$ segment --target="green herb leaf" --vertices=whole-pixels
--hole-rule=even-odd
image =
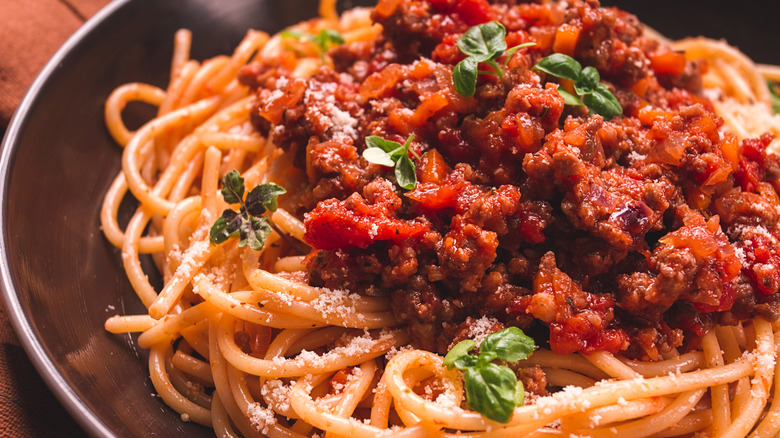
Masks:
[[[366,144],[369,148],[378,148],[384,151],[389,153],[403,146],[400,143],[390,140],[385,139],[379,136],[368,136],[365,138]]]
[[[450,369],[451,369],[455,366],[454,362],[458,359],[463,356],[467,356],[470,351],[475,348],[476,344],[474,340],[469,339],[461,341],[457,344],[448,352],[443,361],[443,365]]]
[[[558,88],[558,92],[564,99],[564,103],[567,105],[580,106],[584,104],[579,98],[565,90],[563,87],[559,86]]]
[[[267,235],[271,233],[272,230],[266,217],[260,217],[250,216],[244,220],[239,231],[240,236],[239,247],[249,246],[253,250],[258,251],[262,249],[266,240]]]
[[[769,89],[771,94],[772,104],[772,109],[774,114],[780,114],[780,92],[777,85],[769,83]]]
[[[415,188],[417,181],[415,164],[409,156],[410,151],[419,161],[420,157],[411,149],[411,143],[415,136],[411,134],[403,145],[397,142],[385,139],[378,136],[369,136],[365,138],[367,147],[362,154],[363,158],[372,163],[390,167],[394,167],[394,171],[398,185],[407,190],[411,190]]]
[[[210,230],[210,241],[215,244],[219,244],[222,243],[231,237],[235,237],[237,234],[242,221],[243,220],[238,213],[227,208],[220,217],[215,222]]]
[[[243,194],[245,189],[244,184],[244,180],[237,171],[231,169],[222,179],[223,186],[221,190],[223,197],[227,203],[232,204],[239,203],[243,198]]]
[[[282,194],[286,193],[286,190],[277,184],[269,182],[255,187],[246,197],[245,206],[246,210],[249,214],[257,216],[261,215],[267,211],[276,211],[277,207],[277,197]]]
[[[582,71],[582,68],[579,62],[567,55],[555,53],[540,60],[533,68],[539,70],[556,77],[576,81],[579,77]]]
[[[442,363],[450,369],[456,368],[464,370],[464,379],[467,401],[470,407],[491,420],[507,423],[515,407],[524,404],[525,392],[522,382],[518,381],[514,372],[508,367],[491,363],[495,358],[510,362],[525,359],[535,348],[533,341],[515,326],[487,335],[480,345],[479,356],[468,353],[476,347],[474,340],[464,340],[455,345],[445,357]]]
[[[622,107],[617,99],[604,84],[599,84],[594,92],[583,97],[583,103],[593,112],[603,116],[605,120],[609,120],[615,116],[622,114]]]
[[[504,39],[506,31],[503,25],[496,20],[471,27],[462,35],[458,38],[457,43],[460,50],[478,62],[483,62],[497,57],[506,50],[506,43]]]
[[[476,367],[479,363],[479,358],[482,356],[468,355],[463,355],[453,361],[454,366],[459,369],[464,370],[471,367]]]
[[[509,328],[493,333],[485,337],[480,346],[481,353],[494,352],[498,358],[507,362],[513,362],[525,359],[532,353],[535,347],[534,340],[524,334],[523,331],[516,327],[509,327]]]
[[[591,66],[586,66],[582,71],[578,79],[574,83],[574,90],[581,96],[592,93],[596,88],[599,85],[600,77],[598,70]]]
[[[491,21],[470,28],[458,38],[457,45],[461,52],[468,56],[457,64],[453,70],[453,85],[456,92],[462,96],[469,97],[475,94],[477,78],[479,73],[495,75],[501,77],[503,73],[503,68],[494,61],[506,51],[507,56],[503,66],[505,68],[512,55],[521,48],[535,45],[535,43],[524,43],[507,50],[507,45],[505,41],[506,31],[505,27],[498,21]],[[492,67],[494,71],[482,71],[477,69],[480,62],[486,62]]]
[[[517,379],[513,371],[506,367],[490,363],[484,366],[468,368],[465,372],[465,389],[468,403],[471,408],[479,412],[485,417],[498,422],[507,423],[511,417],[517,400],[516,390],[517,386]]]
[[[322,29],[317,35],[314,40],[320,47],[323,52],[328,50],[332,46],[343,44],[345,43],[343,36],[337,31],[333,29]]]
[[[525,395],[524,386],[522,382],[523,381],[517,380],[517,382],[515,392],[515,405],[518,406],[522,406],[524,405]]]
[[[382,165],[388,167],[395,167],[395,162],[387,152],[377,147],[371,147],[366,149],[363,153],[363,157],[368,161],[372,163]]]
[[[478,72],[478,62],[473,58],[469,57],[464,59],[457,64],[453,70],[453,83],[455,91],[462,96],[469,97],[475,94]]]
[[[319,31],[317,35],[306,33],[293,29],[286,29],[279,34],[283,38],[291,38],[304,39],[310,41],[316,45],[320,54],[323,58],[326,51],[333,46],[346,43],[343,37],[338,31],[331,29],[323,29]]]
[[[283,38],[303,38],[308,37],[306,36],[312,37],[312,35],[304,33],[294,29],[285,29],[279,34]]]
[[[568,105],[586,105],[591,112],[601,115],[607,120],[621,114],[623,110],[621,104],[605,84],[601,84],[599,73],[594,67],[590,66],[583,69],[578,61],[564,54],[554,53],[538,62],[533,68],[553,76],[574,81],[574,88],[579,97],[573,95],[559,86],[557,91],[564,99],[564,103]]]
[[[244,180],[236,170],[231,170],[222,179],[223,187],[221,191],[227,203],[240,204],[238,211],[227,208],[211,227],[209,234],[210,242],[215,245],[220,244],[233,237],[240,237],[239,247],[248,246],[256,251],[262,249],[268,235],[272,230],[270,218],[260,216],[268,211],[274,211],[278,208],[277,197],[282,194],[287,193],[285,189],[274,183],[267,183],[257,186],[247,194],[246,202],[243,198],[244,188]]]
[[[495,351],[486,350],[482,350],[480,347],[480,353],[477,359],[477,365],[482,366],[486,365],[498,357]]]
[[[416,172],[415,166],[407,154],[403,154],[395,165],[395,175],[399,186],[407,190],[411,190],[414,189],[417,183]]]

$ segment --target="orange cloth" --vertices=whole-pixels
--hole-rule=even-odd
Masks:
[[[103,7],[110,0],[0,0],[0,137],[4,132],[14,111],[32,82],[45,64],[62,44],[90,17]],[[2,300],[0,300],[0,435],[18,437],[43,437],[60,436],[77,437],[86,435],[49,391],[20,346],[11,326]]]
[[[6,128],[12,114],[29,86],[45,64],[62,44],[90,17],[110,1],[106,0],[1,0],[0,5],[0,130]]]

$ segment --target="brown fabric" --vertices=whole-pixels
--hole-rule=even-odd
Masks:
[[[90,17],[110,0],[0,0],[0,137],[4,132],[12,115],[27,89],[45,64],[62,44]],[[38,374],[19,343],[10,323],[4,304],[0,299],[0,437],[77,437],[86,435],[54,397]]]
[[[17,346],[17,348],[20,344],[16,336],[8,316],[7,311],[4,304],[2,300],[0,300],[0,344],[5,345],[5,344]]]
[[[64,409],[59,404],[31,365],[23,350],[20,347],[4,344],[0,348],[0,435],[7,437],[78,437],[86,435]]]
[[[84,21],[88,17],[94,14],[108,0],[2,0],[0,11],[0,128],[5,128],[23,95],[43,66],[67,39]]]
[[[81,17],[85,19],[89,18],[96,13],[106,5],[110,0],[61,0],[65,3],[69,4],[76,13]]]

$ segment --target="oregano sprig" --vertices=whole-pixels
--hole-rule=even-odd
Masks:
[[[385,139],[378,136],[369,136],[365,139],[367,147],[363,152],[362,156],[369,162],[389,167],[394,167],[396,179],[399,186],[407,190],[411,190],[415,188],[417,181],[415,164],[409,156],[409,151],[418,161],[422,158],[410,146],[415,136],[412,134],[407,139],[403,145],[397,142]]]
[[[281,38],[294,38],[310,40],[318,49],[320,55],[324,60],[325,52],[332,47],[345,43],[343,36],[337,31],[333,29],[321,29],[316,35],[303,32],[293,29],[288,29],[280,33]]]
[[[578,61],[567,55],[559,53],[555,53],[540,60],[533,68],[558,78],[567,79],[574,82],[574,89],[576,96],[559,86],[557,91],[564,99],[564,103],[568,105],[580,106],[585,105],[591,112],[601,115],[607,120],[621,114],[623,110],[621,104],[605,84],[600,83],[600,76],[598,70],[591,66],[583,68]]]
[[[448,352],[442,364],[450,369],[457,368],[464,371],[464,379],[467,402],[471,408],[489,419],[503,423],[508,422],[515,407],[523,405],[525,396],[523,384],[509,367],[492,363],[493,360],[498,359],[508,362],[514,362],[524,359],[533,352],[535,345],[533,340],[515,326],[487,335],[479,346],[479,355],[468,354],[476,347],[475,341],[469,339],[459,342]]]
[[[506,29],[499,21],[491,21],[470,28],[457,39],[457,47],[468,56],[457,64],[453,71],[453,84],[456,92],[465,97],[474,96],[478,74],[489,74],[501,77],[505,68],[513,54],[521,48],[536,45],[532,42],[518,45],[508,50],[505,40]],[[492,71],[479,70],[478,65],[482,62],[486,63],[492,67]],[[503,66],[499,66],[495,59],[506,52],[506,57]]]
[[[274,183],[267,183],[256,186],[244,197],[245,188],[244,179],[236,170],[231,170],[222,179],[222,187],[221,192],[226,202],[230,204],[240,204],[238,211],[231,209],[224,210],[222,214],[215,222],[210,230],[210,243],[217,245],[233,237],[240,237],[239,247],[248,246],[254,250],[260,250],[264,246],[267,236],[272,231],[272,224],[269,216],[262,216],[267,212],[275,212],[278,206],[276,197],[287,192],[284,188]]]

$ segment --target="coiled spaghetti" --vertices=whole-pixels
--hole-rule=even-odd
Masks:
[[[123,147],[122,168],[105,196],[100,220],[107,239],[121,250],[125,271],[148,314],[110,317],[105,328],[113,333],[142,332],[137,344],[150,350],[149,371],[158,395],[184,419],[212,427],[218,436],[264,436],[293,437],[314,435],[368,437],[390,434],[400,436],[684,436],[696,433],[727,437],[776,436],[780,429],[780,402],[770,396],[780,388],[776,359],[780,338],[780,325],[759,317],[731,326],[718,326],[699,339],[699,347],[683,352],[673,351],[656,361],[638,361],[605,352],[561,355],[539,348],[518,367],[542,367],[549,386],[562,389],[517,407],[508,424],[495,423],[466,408],[461,373],[443,367],[441,355],[410,347],[410,337],[393,312],[389,297],[374,297],[304,284],[304,257],[288,239],[304,241],[305,225],[291,213],[295,207],[294,195],[283,198],[272,219],[277,226],[260,252],[238,246],[234,239],[218,246],[209,243],[209,229],[226,205],[219,193],[219,179],[231,169],[239,169],[249,187],[272,180],[294,190],[305,177],[293,164],[294,157],[260,135],[250,122],[255,96],[235,79],[240,68],[254,58],[284,63],[287,49],[282,38],[251,30],[231,56],[220,56],[200,63],[189,58],[190,34],[185,29],[176,33],[170,83],[166,90],[143,84],[127,84],[116,89],[106,102],[105,119],[113,138]],[[673,43],[693,59],[704,59],[711,66],[704,80],[717,114],[725,120],[726,129],[741,140],[770,132],[780,136],[780,120],[771,113],[770,96],[762,71],[736,49],[712,40],[692,39]],[[337,29],[348,43],[376,39],[382,29],[371,23],[368,10],[359,9],[337,16],[332,2],[323,2],[322,19],[299,24],[295,29],[315,35],[321,29]],[[158,107],[158,116],[133,133],[124,126],[120,113],[130,101],[142,101]],[[327,59],[316,53],[303,53],[294,60],[292,77],[308,77]],[[141,255],[149,253],[165,279],[162,290],[156,290],[141,267]],[[119,204],[129,192],[139,204],[124,230],[118,225]]]

